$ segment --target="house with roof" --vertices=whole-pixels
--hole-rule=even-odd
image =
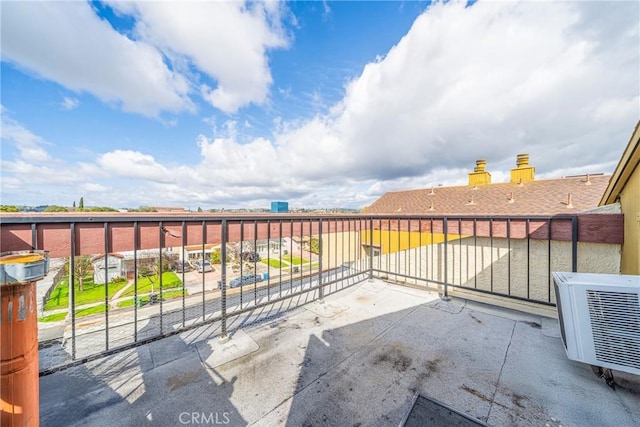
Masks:
[[[111,253],[106,257],[102,255],[92,258],[93,272],[93,279],[94,283],[100,283],[111,282],[112,280],[126,277],[126,272],[124,268],[124,255],[117,253]]]
[[[430,188],[388,192],[362,211],[368,214],[426,215],[433,216],[550,216],[566,214],[573,214],[598,207],[601,197],[609,182],[610,175],[598,174],[590,174],[552,179],[535,179],[535,167],[529,165],[529,154],[519,154],[509,182],[503,183],[491,183],[491,173],[486,170],[486,160],[477,160],[475,169],[468,174],[468,185]],[[433,233],[401,232],[399,236],[391,236],[382,231],[373,235],[373,248],[364,247],[367,252],[383,254],[411,248],[424,242],[441,243],[444,239],[444,233]],[[460,238],[462,236],[449,234],[448,240]],[[368,243],[371,239],[365,235],[362,240]]]
[[[183,207],[167,206],[153,206],[149,208],[158,213],[184,213],[188,211]]]
[[[619,204],[619,209],[624,215],[624,239],[621,252],[621,266],[620,273],[640,275],[640,152],[640,120],[635,128],[627,145],[600,200],[600,206],[609,206],[613,204]]]
[[[477,160],[475,170],[468,174],[468,185],[387,192],[362,212],[370,214],[397,214],[408,215],[415,214],[438,215],[490,215],[494,216],[507,215],[554,215],[580,212],[598,206],[603,193],[609,183],[610,175],[598,174],[574,176],[551,179],[535,179],[535,167],[528,165],[528,154],[519,154],[515,168],[511,170],[511,180],[505,183],[491,183],[491,175],[486,169],[486,160]]]
[[[185,261],[193,265],[193,264],[202,260],[202,259],[211,260],[213,252],[221,250],[221,244],[190,245],[184,246],[184,251],[179,247],[170,248],[172,252],[177,254],[177,258],[181,261]]]
[[[143,268],[149,268],[159,259],[159,251],[152,249],[138,251],[125,251],[117,253],[109,253],[106,257],[103,253],[92,258],[93,276],[94,283],[103,283],[122,278],[130,280],[135,278],[136,264],[139,272]],[[164,253],[165,256],[171,256],[171,251],[167,249]]]
[[[530,165],[528,154],[519,154],[509,182],[493,184],[485,160],[478,160],[473,171],[468,174],[468,185],[387,192],[363,211],[368,214],[386,216],[374,223],[373,231],[361,231],[362,250],[373,258],[374,269],[404,272],[406,276],[417,275],[435,284],[448,282],[457,286],[531,297],[530,288],[546,293],[534,297],[554,301],[550,271],[573,271],[617,274],[620,270],[620,242],[594,243],[580,240],[577,233],[572,232],[574,215],[597,208],[611,176],[602,174],[589,174],[551,179],[536,179],[534,167]],[[608,221],[621,221],[620,214],[590,214],[582,225],[601,231]],[[563,236],[556,232],[560,226],[569,231]],[[527,261],[515,259],[520,254],[528,254]],[[576,261],[569,256],[575,243]],[[456,261],[457,267],[450,268],[452,259]],[[397,215],[396,219],[389,219],[389,215]]]

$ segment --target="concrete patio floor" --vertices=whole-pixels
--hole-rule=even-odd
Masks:
[[[218,338],[219,324],[210,325],[40,378],[40,414],[42,426],[244,425],[267,426],[397,426],[406,415],[416,391],[494,426],[640,426],[640,377],[614,371],[617,386],[614,391],[592,373],[590,366],[566,359],[556,320],[459,299],[443,303],[437,294],[374,280],[355,285],[326,297],[323,302],[290,301],[294,309],[277,315],[283,304],[236,318],[230,323],[231,340],[223,344]]]

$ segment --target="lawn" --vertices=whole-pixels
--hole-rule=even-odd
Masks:
[[[160,284],[157,276],[151,276],[138,279],[137,290],[137,294],[146,294],[152,292],[152,283],[154,292],[160,292]],[[181,287],[182,285],[182,281],[174,272],[168,271],[163,273],[162,277],[163,285],[163,290]],[[122,296],[132,296],[136,293],[133,285],[124,292]]]
[[[314,269],[316,269],[319,267],[319,263],[317,262],[313,262],[315,263],[309,264],[307,263],[301,266],[300,269],[302,271],[306,271]]]
[[[162,296],[164,301],[165,300],[182,297],[182,290],[175,290],[163,292]],[[134,305],[134,298],[130,298],[125,300],[118,302],[117,307],[129,307]],[[142,305],[148,304],[150,297],[148,296],[141,296],[141,301]],[[185,296],[189,295],[185,288]]]
[[[81,309],[76,310],[76,317],[80,317],[87,316],[93,314],[106,312],[104,303],[101,305],[95,306],[87,308]]]
[[[284,255],[283,257],[282,255],[282,260],[286,261],[293,265],[299,265],[307,262],[308,261],[304,259],[299,257],[295,257],[290,255]]]
[[[280,268],[282,264],[280,261],[274,258],[270,258],[268,259],[262,259],[261,262],[268,265],[273,268]]]
[[[64,320],[67,315],[67,312],[61,312],[63,313],[58,313],[46,316],[41,317],[37,320],[40,322],[52,322]]]
[[[105,297],[105,292],[104,283],[96,284],[93,281],[93,275],[87,275],[84,280],[83,285],[83,291],[80,291],[77,282],[75,288],[75,302],[76,306],[97,302],[104,301]],[[69,286],[68,278],[63,278],[58,284],[51,294],[49,299],[44,306],[44,310],[49,310],[69,307]],[[110,299],[114,294],[125,286],[127,282],[124,280],[108,284],[108,295]]]
[[[105,312],[105,305],[100,305],[83,309],[76,310],[76,318],[81,317],[87,316],[93,314]],[[63,312],[61,313],[57,313],[50,315],[41,317],[37,320],[40,322],[52,322],[61,321],[65,319],[67,315],[67,312]]]

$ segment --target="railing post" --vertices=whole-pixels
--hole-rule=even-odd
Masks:
[[[224,342],[228,341],[227,326],[226,299],[226,267],[227,251],[226,249],[228,236],[227,221],[226,219],[222,219],[221,230],[221,283],[220,287],[221,293],[221,330],[220,341]]]
[[[163,276],[162,249],[164,242],[163,222],[159,220],[158,227],[159,236],[158,265],[158,274],[159,296],[159,308],[160,314],[159,319],[160,333],[163,334],[164,333],[163,328],[164,313],[163,312]]]
[[[322,217],[319,220],[319,226],[318,233],[319,231],[318,246],[319,270],[318,281],[319,279],[319,302],[322,303],[323,301],[323,286],[322,282],[323,278],[323,267],[322,256],[323,252],[322,225]]]
[[[32,223],[31,226],[31,241],[32,239],[31,245],[31,249],[33,250],[37,250],[37,230],[36,223]]]
[[[578,218],[575,214],[572,218],[572,272],[577,272],[578,268]]]
[[[443,220],[444,247],[444,293],[441,299],[444,301],[450,301],[450,298],[448,294],[448,226],[446,217],[444,217]]]
[[[134,326],[134,341],[138,342],[138,309],[140,305],[138,294],[138,249],[140,245],[139,242],[139,232],[138,221],[134,221],[133,225],[134,239],[134,252],[133,256],[134,264]]]
[[[371,282],[373,279],[373,225],[373,217],[371,217],[369,223],[369,281]]]
[[[76,360],[76,327],[75,304],[75,253],[76,249],[75,244],[76,238],[75,227],[75,223],[70,223],[70,235],[71,239],[70,246],[69,275],[69,314],[71,320],[72,360]]]
[[[108,226],[108,222],[104,222],[104,260],[105,272],[104,283],[105,287],[104,291],[105,303],[105,350],[109,351],[109,308],[110,310],[109,301],[109,292],[108,288],[109,280],[109,243]]]
[[[184,327],[186,323],[186,315],[185,286],[186,279],[185,264],[185,257],[186,235],[186,222],[182,220],[181,229],[181,254],[180,258],[182,277],[182,297],[181,295],[182,303],[182,327]]]
[[[202,281],[202,317],[204,322],[206,314],[206,302],[205,298],[206,294],[205,280],[204,267],[205,249],[205,245],[207,240],[206,220],[203,220],[201,225],[202,231],[202,243],[201,260],[203,268],[203,271],[201,275]]]

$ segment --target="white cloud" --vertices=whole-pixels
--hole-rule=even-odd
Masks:
[[[332,195],[350,179],[359,184],[384,180],[386,188],[413,188],[441,183],[446,185],[463,184],[478,158],[487,158],[495,182],[502,182],[515,162],[515,153],[528,152],[541,177],[552,171],[580,170],[584,173],[610,172],[640,114],[638,101],[640,61],[638,49],[637,3],[598,4],[599,20],[592,19],[594,5],[578,3],[479,2],[470,7],[460,1],[433,5],[416,21],[407,35],[384,57],[366,66],[361,75],[348,84],[345,98],[326,116],[317,116],[303,124],[283,123],[272,144],[241,145],[224,139],[206,143],[211,155],[204,155],[203,163],[240,173],[226,175],[223,182],[254,184],[254,165],[269,164],[260,174],[267,185],[277,178],[283,187],[307,190]],[[606,29],[616,21],[618,35],[614,38]]]
[[[84,182],[87,176],[83,172],[81,168],[77,168],[50,154],[45,147],[55,146],[13,119],[7,109],[2,106],[2,122],[0,127],[2,143],[2,158],[0,162],[0,183],[2,204],[7,200],[14,204],[31,203],[35,204],[48,203],[61,203],[67,191],[72,191],[79,182]],[[8,150],[10,145],[15,146],[16,151]]]
[[[135,19],[133,37],[118,33],[106,20],[102,20],[87,2],[7,2],[2,8],[2,58],[40,77],[54,81],[74,91],[91,93],[105,102],[119,104],[126,111],[157,117],[163,111],[174,113],[196,110],[190,94],[197,92],[209,103],[224,112],[233,113],[250,103],[261,104],[267,100],[272,80],[267,54],[268,50],[287,47],[289,43],[281,22],[287,5],[279,2],[125,2],[113,1],[107,3],[119,13]],[[77,107],[77,99],[65,98],[62,108],[71,109]]]
[[[105,102],[122,104],[123,110],[153,116],[163,111],[177,112],[193,108],[187,96],[189,86],[184,77],[168,68],[157,49],[145,42],[134,41],[117,32],[105,21],[101,20],[86,2],[8,2],[2,5],[2,59],[10,61],[42,77],[56,82],[72,90],[90,92]]]
[[[163,166],[157,163],[153,157],[136,151],[126,150],[116,150],[100,155],[97,160],[97,165],[105,172],[111,175],[123,178],[129,178],[142,179],[157,182],[171,182],[172,180],[168,170]]]
[[[216,82],[214,89],[207,82],[200,85],[201,94],[210,104],[227,113],[234,113],[240,108],[250,103],[262,104],[266,101],[272,80],[266,53],[270,49],[287,47],[288,42],[281,26],[282,11],[285,6],[279,2],[254,2],[250,4],[240,1],[227,2],[145,2],[131,3],[111,2],[112,6],[122,13],[130,14],[136,17],[135,33],[141,39],[159,48],[170,58],[177,59],[182,57]]]
[[[227,185],[266,186],[275,184],[281,178],[287,179],[289,174],[285,171],[280,170],[278,166],[281,164],[278,159],[276,150],[269,141],[259,138],[247,144],[239,144],[230,138],[217,138],[210,140],[201,135],[198,139],[198,145],[201,151],[202,162],[198,169],[197,173],[211,182],[222,182]]]
[[[86,183],[81,186],[83,192],[96,193],[102,193],[107,192],[109,188],[100,184],[92,183]]]
[[[323,6],[323,19],[326,19],[331,12],[331,10],[326,0],[322,0]]]
[[[67,110],[72,110],[78,107],[80,101],[76,98],[64,97],[63,100],[60,105],[62,109]]]
[[[22,189],[42,184],[47,185],[75,185],[81,177],[72,169],[59,168],[46,165],[40,165],[19,159],[12,161],[1,160],[2,170],[3,174],[11,173],[10,178],[18,179],[22,184]],[[4,177],[3,179],[3,188],[4,186]]]
[[[452,2],[433,4],[388,54],[367,65],[347,86],[344,98],[325,115],[289,122],[275,119],[274,138],[242,136],[243,127],[232,120],[220,125],[215,119],[206,119],[213,128],[211,136],[199,135],[195,142],[200,150],[200,158],[185,165],[166,164],[149,154],[133,150],[117,150],[100,155],[96,162],[77,165],[78,172],[95,178],[95,184],[108,187],[116,205],[156,204],[158,199],[184,206],[268,206],[268,200],[289,200],[291,206],[366,206],[385,191],[465,183],[477,159],[484,158],[495,183],[504,181],[518,153],[527,151],[539,177],[612,171],[640,114],[639,97],[640,56],[637,18],[640,6],[636,3],[534,2],[479,2],[467,7],[465,3]],[[161,47],[166,55],[186,56],[196,64],[204,64],[200,42],[190,47],[191,33],[178,40],[167,40],[157,33],[158,20],[174,9],[165,6],[158,13],[139,6],[122,12],[135,13],[143,27],[135,29],[142,38]],[[259,83],[233,95],[234,102],[217,100],[222,109],[262,99],[258,88],[271,83],[260,66],[252,78]],[[251,40],[258,66],[269,45]],[[212,67],[209,72],[222,82],[224,72]],[[179,31],[178,23],[167,31],[167,37]],[[132,185],[130,178],[138,180],[144,185]],[[25,140],[34,137],[23,132]]]
[[[432,6],[416,21],[409,32],[385,57],[367,65],[361,75],[348,84],[345,98],[326,116],[318,116],[300,126],[283,126],[283,131],[275,137],[282,170],[290,170],[295,176],[335,183],[346,177],[364,182],[371,180],[387,182],[386,188],[378,188],[378,195],[390,188],[414,188],[440,182],[448,185],[464,183],[477,158],[488,158],[490,166],[500,165],[503,169],[490,169],[497,183],[502,181],[515,162],[515,153],[530,152],[532,162],[542,174],[574,167],[591,172],[614,165],[640,113],[638,76],[640,69],[638,50],[637,4],[608,4],[505,2],[479,2],[468,8],[464,3],[451,2]],[[609,28],[613,20],[616,37],[602,27]],[[590,19],[597,5],[600,19]],[[458,180],[446,172],[457,171]]]
[[[51,160],[51,157],[44,146],[49,145],[44,139],[32,132],[14,120],[8,115],[3,106],[2,113],[2,121],[0,129],[1,139],[14,145],[18,150],[18,155],[21,160],[37,163],[43,163]]]
[[[529,152],[533,163],[542,171],[565,166],[600,164],[604,160],[617,159],[632,127],[640,115],[638,74],[640,65],[638,53],[638,5],[633,3],[606,4],[511,2],[479,2],[468,8],[464,1],[433,5],[416,21],[407,35],[383,58],[366,66],[361,75],[348,84],[345,98],[332,109],[332,115],[314,118],[300,127],[288,130],[277,136],[278,147],[286,149],[285,160],[297,173],[308,176],[321,172],[364,179],[390,180],[401,177],[418,177],[426,175],[440,167],[471,169],[476,158],[486,158],[495,163],[513,162],[517,152]],[[617,17],[616,38],[601,28],[611,23],[610,13]],[[590,19],[596,5],[602,20]],[[313,166],[302,162],[312,151]]]

